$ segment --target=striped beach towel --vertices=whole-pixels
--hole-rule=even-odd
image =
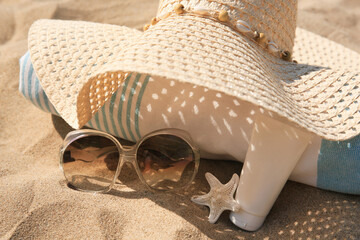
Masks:
[[[123,84],[121,91],[117,91],[112,97],[94,116],[85,126],[103,131],[130,141],[135,141],[141,138],[141,135],[139,129],[139,109],[143,94],[150,77],[145,75],[137,74],[129,74]],[[29,52],[27,52],[20,60],[20,75],[19,90],[25,98],[29,100],[37,107],[44,111],[60,116],[59,114],[49,100],[41,86],[32,65]],[[138,90],[139,94],[135,94]]]
[[[181,99],[181,95],[185,95],[185,89],[179,88],[179,92],[171,97],[172,101],[159,101],[160,95],[165,96],[169,95],[167,90],[175,85],[175,81],[158,82],[158,92],[153,91],[155,84],[151,76],[133,73],[128,75],[123,84],[85,126],[107,132],[111,134],[134,142],[141,138],[143,134],[157,129],[169,127],[191,128],[195,123],[199,124],[188,131],[193,135],[200,135],[199,131],[207,130],[207,140],[199,147],[203,150],[214,149],[215,153],[223,153],[220,142],[230,142],[219,126],[221,119],[216,119],[216,115],[210,115],[211,127],[207,127],[205,121],[198,121],[198,119],[189,117],[185,110],[175,110],[175,104],[178,104],[178,109],[184,109],[188,108],[187,102]],[[297,173],[292,175],[290,179],[324,189],[351,194],[360,194],[360,135],[345,141],[331,141],[319,139],[319,144],[307,152],[315,152],[315,154],[304,154],[296,169]],[[37,107],[44,111],[57,115],[59,114],[49,100],[41,86],[32,65],[28,52],[20,60],[20,78],[19,89],[23,96],[30,101]],[[191,110],[192,116],[198,116],[201,109],[197,106],[204,101],[205,97],[201,96],[197,103],[192,105]],[[231,125],[222,117],[225,129],[233,135]],[[211,104],[202,107],[203,110],[208,107],[219,108],[220,103],[214,100]],[[237,151],[245,151],[247,147],[241,150],[241,144],[234,146],[227,144]],[[240,114],[231,109],[227,113],[232,117],[236,117]],[[186,97],[190,98],[194,96],[194,91],[189,91]],[[161,121],[153,118],[156,112]],[[153,88],[144,94],[151,84]],[[229,107],[224,107],[221,111],[225,112]],[[213,98],[221,98],[217,93]],[[234,100],[234,104],[238,106],[238,102]],[[164,110],[159,113],[159,107]],[[216,144],[211,145],[212,139]],[[168,88],[164,87],[168,83]],[[212,134],[211,129],[215,129]]]

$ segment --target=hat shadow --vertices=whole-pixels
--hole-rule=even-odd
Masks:
[[[172,192],[153,192],[142,184],[132,166],[124,165],[119,177],[120,184],[115,184],[114,188],[106,194],[129,199],[141,199],[146,198],[163,208],[167,209],[181,217],[195,227],[190,229],[185,228],[178,231],[173,239],[182,239],[186,236],[203,234],[212,239],[245,239],[249,238],[262,239],[270,238],[287,239],[298,237],[334,238],[347,236],[355,239],[360,236],[355,236],[353,230],[360,226],[360,196],[347,195],[323,190],[290,181],[288,181],[274,205],[263,225],[257,232],[249,232],[241,230],[231,223],[229,216],[229,211],[223,212],[216,224],[210,224],[207,218],[209,214],[208,207],[197,205],[190,200],[191,196],[206,194],[210,188],[204,176],[206,172],[210,172],[214,175],[223,183],[227,183],[234,173],[239,174],[242,167],[242,163],[232,161],[210,160],[201,159],[199,170],[192,184],[182,191]],[[62,138],[73,129],[59,117],[53,115],[52,118],[55,129]]]

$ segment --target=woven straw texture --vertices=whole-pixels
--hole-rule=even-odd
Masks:
[[[231,95],[273,111],[314,133],[330,140],[344,140],[360,134],[360,107],[359,102],[360,90],[358,86],[360,82],[360,55],[340,45],[301,29],[296,30],[297,37],[291,41],[286,37],[296,35],[292,24],[288,24],[283,30],[273,31],[274,40],[280,45],[293,48],[294,56],[299,64],[284,61],[271,55],[258,46],[256,42],[236,32],[231,28],[217,21],[189,14],[180,16],[172,16],[159,22],[143,33],[125,27],[81,22],[42,20],[34,23],[29,32],[29,49],[35,70],[48,97],[62,117],[74,128],[83,126],[116,90],[128,72],[137,72],[192,83]],[[286,23],[281,17],[275,21],[263,19],[258,25],[269,25],[263,29],[276,29],[280,20],[285,27]],[[229,6],[233,3],[242,4],[247,1],[204,1],[211,4],[212,9],[218,9],[215,3],[224,2],[220,7]],[[285,7],[296,11],[296,7],[282,1],[268,1],[274,6],[278,6],[283,12]],[[164,0],[160,5],[160,15],[173,2]],[[199,1],[182,1],[183,4],[198,4]],[[254,14],[253,20],[258,18],[256,9],[247,13]],[[258,2],[252,0],[252,4],[263,4]],[[269,9],[269,15],[276,14]]]

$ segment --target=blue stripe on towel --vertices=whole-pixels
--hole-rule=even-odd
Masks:
[[[54,112],[50,110],[49,101],[49,100],[46,94],[45,93],[44,91],[43,94],[43,100],[46,106],[46,109],[49,110],[47,111],[57,115],[59,115],[59,114],[53,106],[54,111],[55,109],[55,114]],[[39,81],[38,78],[37,81]]]
[[[20,79],[19,90],[25,98],[31,101],[34,105],[38,107],[42,110],[54,114],[59,115],[56,110],[49,101],[43,89],[42,88],[34,70],[31,61],[30,54],[28,51],[20,60]],[[32,86],[35,86],[33,91]]]
[[[98,113],[97,111],[93,117],[94,118],[96,123],[96,127],[98,130],[102,130],[100,124],[99,117],[100,111],[98,111]]]
[[[29,59],[29,54],[28,52],[25,56],[25,58],[23,62],[22,71],[23,85],[22,92],[23,96],[28,98],[29,100],[29,96],[26,92],[26,90],[25,83],[27,83],[29,81],[28,78],[28,71],[27,67]]]
[[[31,78],[31,81],[33,81],[35,85],[35,92],[31,95],[34,96],[36,99],[36,101],[39,107],[44,111],[45,111],[45,110],[42,105],[41,103],[39,93],[40,95],[39,86],[39,82],[35,73],[34,72]],[[33,69],[32,65],[31,68]]]
[[[93,124],[92,123],[92,118],[86,125],[92,128],[94,128]]]
[[[129,134],[132,140],[133,141],[135,142],[136,140],[131,129],[131,108],[133,96],[134,96],[136,87],[139,80],[141,76],[140,74],[137,74],[132,86],[128,100],[127,109],[126,120],[127,118],[126,122],[128,129]]]
[[[115,120],[114,119],[114,115],[113,110],[114,112],[114,106],[116,98],[118,91],[116,91],[111,98],[109,106],[109,118],[110,118],[114,133],[117,136],[119,136],[119,134],[116,128]]]
[[[25,96],[25,68],[29,58],[29,52],[27,52],[20,60],[20,64],[21,74],[19,89],[23,96]]]
[[[104,123],[105,131],[108,133],[110,133],[107,121],[108,121],[108,118],[106,112],[107,107],[108,109],[108,105],[106,102],[105,104],[102,108],[102,114],[103,120],[102,122]]]
[[[317,186],[321,188],[345,193],[356,194],[360,194],[360,135],[359,135],[351,139],[343,141],[334,141],[322,140],[321,147],[318,159],[318,173]]]
[[[29,98],[32,102],[35,106],[36,105],[35,102],[34,96],[32,94],[32,75],[34,70],[32,65],[31,63],[27,63],[31,65],[30,66],[28,73],[26,74],[29,81],[28,82],[28,94]]]
[[[148,83],[150,77],[151,76],[147,75],[144,80],[141,87],[136,104],[135,113],[135,128],[138,138],[141,138],[141,136],[139,128],[139,116],[140,106],[144,92]]]
[[[125,100],[125,95],[127,87],[132,76],[132,74],[131,72],[125,80],[121,95],[119,104],[118,117],[118,121],[120,126],[121,132],[123,136],[121,136],[125,139],[129,140],[125,132],[125,130],[122,123],[122,116],[123,104]]]

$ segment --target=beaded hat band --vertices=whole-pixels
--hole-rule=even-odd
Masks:
[[[174,14],[180,15],[185,14],[195,14],[202,17],[207,17],[221,22],[236,31],[247,36],[257,42],[263,49],[268,50],[268,52],[277,57],[279,57],[286,61],[291,61],[292,59],[290,51],[286,50],[280,50],[277,44],[266,37],[264,33],[253,29],[246,21],[240,20],[235,19],[230,17],[229,13],[225,10],[215,11],[209,10],[201,6],[197,6],[192,9],[188,9],[186,10],[182,4],[176,4],[172,12],[165,13],[161,16],[152,18],[150,24],[146,24],[143,29],[145,31],[149,29],[152,26],[156,24],[160,21],[169,17]],[[292,62],[296,62],[295,60]]]
[[[296,125],[327,139],[336,140],[344,140],[360,134],[360,55],[336,43],[296,27],[297,1],[267,0],[162,0],[156,17],[149,28],[144,32],[121,26],[75,21],[40,20],[33,24],[29,32],[29,46],[30,56],[36,73],[49,99],[61,116],[74,128],[78,128],[86,124],[101,106],[109,99],[124,81],[128,73],[133,72],[166,78],[170,81],[181,81],[234,97],[238,102],[246,101],[273,112],[275,117],[285,118]],[[199,114],[211,114],[202,112],[199,108]],[[298,63],[293,63],[291,59],[296,59]],[[287,51],[292,54],[283,55]]]

